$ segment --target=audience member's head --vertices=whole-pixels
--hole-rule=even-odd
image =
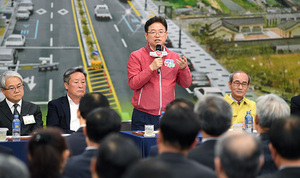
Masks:
[[[290,109],[288,105],[283,99],[278,96],[274,94],[267,94],[261,96],[257,98],[256,103],[256,114],[255,123],[262,129],[269,129],[274,121],[280,118],[286,117],[290,115]]]
[[[272,125],[269,131],[270,145],[269,145],[272,156],[277,167],[282,166],[285,164],[288,165],[300,166],[300,119],[292,116],[293,117],[288,117],[276,120]],[[298,164],[293,164],[296,163]]]
[[[173,176],[171,170],[167,167],[165,163],[159,160],[153,159],[146,159],[136,164],[128,169],[123,177],[124,178],[172,178]]]
[[[182,98],[176,98],[176,99],[172,101],[166,106],[166,110],[167,110],[173,107],[177,107],[178,105],[184,108],[191,109],[191,113],[192,111],[193,113],[194,103],[186,99]]]
[[[33,134],[28,143],[28,148],[29,154],[28,152],[29,162],[29,169],[31,174],[31,178],[48,178],[59,177],[59,176],[63,169],[66,161],[70,153],[69,152],[65,138],[61,134],[63,133],[57,128],[53,128],[49,127],[46,129],[37,129]]]
[[[20,160],[15,157],[11,155],[4,154],[0,154],[0,178],[30,178],[30,175],[26,165]]]
[[[86,129],[84,129],[84,132],[86,136],[87,136],[89,140],[95,143],[99,143],[103,138],[111,133],[117,133],[120,131],[121,125],[121,119],[117,112],[112,109],[108,108],[96,108],[96,109],[90,112],[86,117]]]
[[[81,99],[79,104],[79,108],[78,108],[80,113],[77,114],[80,114],[84,120],[88,113],[97,108],[102,107],[109,107],[109,102],[106,96],[105,96],[99,92],[95,92],[91,93],[86,93]]]
[[[231,125],[232,113],[232,107],[222,98],[218,96],[212,95],[208,95],[198,101],[196,105],[194,110],[196,114],[196,116],[200,123],[200,130],[211,136],[219,136],[225,132],[229,129]]]
[[[172,107],[167,110],[160,121],[160,131],[158,135],[158,145],[159,151],[161,154],[161,150],[160,146],[162,145],[175,148],[176,149],[180,151],[187,151],[198,142],[196,137],[199,131],[199,123],[195,117],[194,113],[189,108],[181,106],[182,105],[173,105]]]
[[[0,87],[2,92],[5,96],[7,100],[11,102],[16,104],[17,103],[23,98],[24,94],[23,79],[21,75],[18,72],[14,71],[5,71],[0,77]]]
[[[259,170],[263,163],[263,156],[261,144],[259,139],[254,136],[243,131],[231,131],[233,132],[228,132],[224,135],[220,137],[215,148],[215,167],[218,177],[221,178],[225,177],[232,178],[255,178]]]
[[[139,149],[133,141],[120,135],[112,134],[106,137],[101,142],[96,157],[96,164],[93,160],[91,167],[92,172],[94,177],[97,172],[98,177],[105,178],[119,178],[123,175],[127,168],[137,162],[141,157]]]
[[[68,94],[68,95],[75,103],[80,101],[81,97],[85,94],[86,90],[86,75],[87,75],[83,67],[81,66],[77,67],[74,67],[69,69],[64,73],[63,77],[65,89],[67,90]]]

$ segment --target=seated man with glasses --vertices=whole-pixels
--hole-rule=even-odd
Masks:
[[[175,99],[175,87],[176,83],[185,88],[189,87],[192,79],[190,71],[187,65],[187,60],[185,56],[182,57],[178,54],[167,49],[164,45],[168,35],[167,28],[167,23],[164,18],[155,16],[147,21],[144,27],[145,33],[145,37],[148,43],[140,49],[131,53],[127,65],[128,86],[134,91],[131,103],[134,107],[132,118],[132,130],[144,130],[144,125],[154,125],[154,129],[157,129],[160,116],[165,110],[167,104]]]
[[[7,133],[8,135],[12,135],[12,121],[15,114],[20,115],[21,127],[21,135],[29,135],[34,129],[38,128],[43,127],[42,114],[39,106],[29,102],[23,100],[24,92],[23,78],[20,74],[14,71],[5,71],[0,77],[0,86],[2,92],[6,98],[0,104],[0,127],[8,128],[9,129]]]
[[[243,123],[244,119],[245,119],[246,111],[251,111],[251,114],[254,118],[256,114],[256,105],[254,101],[248,99],[244,96],[247,92],[250,86],[251,79],[250,75],[243,71],[237,71],[231,74],[230,73],[228,85],[230,90],[231,90],[231,93],[226,94],[224,98],[232,107],[233,110],[232,123]]]

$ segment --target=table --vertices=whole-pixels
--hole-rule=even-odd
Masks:
[[[131,139],[136,143],[139,148],[141,152],[141,156],[142,158],[146,158],[149,155],[150,149],[152,146],[156,145],[157,134],[155,137],[149,137],[139,136],[135,134],[132,133],[132,131],[122,131],[119,133]],[[200,132],[199,132],[197,136],[199,139],[199,143],[201,140],[202,136]]]
[[[28,161],[27,156],[28,151],[27,144],[28,141],[26,140],[22,140],[20,141],[14,142],[12,141],[0,142],[0,145],[10,148],[13,150],[15,156],[21,160],[22,160],[26,165]]]

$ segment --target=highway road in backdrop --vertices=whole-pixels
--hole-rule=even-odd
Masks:
[[[77,36],[75,29],[72,8],[70,0],[54,0],[44,1],[34,0],[34,12],[29,21],[18,21],[13,33],[22,34],[26,36],[26,48],[19,52],[20,63],[40,63],[39,58],[53,55],[53,62],[59,62],[58,71],[38,72],[38,69],[22,69],[18,70],[25,79],[25,94],[24,99],[29,101],[40,102],[48,101],[49,98],[58,98],[66,93],[63,84],[62,76],[66,69],[79,65],[83,65],[80,53]],[[87,0],[86,2],[98,41],[115,89],[118,98],[123,112],[128,112],[130,116],[132,111],[131,99],[133,91],[128,87],[127,72],[126,67],[130,53],[144,46],[146,42],[144,35],[144,20],[137,16],[135,12],[130,7],[128,3],[123,3],[117,0]],[[106,3],[114,19],[106,21],[97,21],[94,15],[94,5]],[[176,97],[182,97],[193,100],[193,96],[189,94],[181,87],[176,86]],[[49,94],[49,80],[53,79],[53,91]]]
[[[30,20],[24,21],[18,21],[16,25],[13,33],[26,35],[26,48],[19,51],[19,56],[20,64],[35,63],[40,63],[39,58],[42,57],[48,57],[53,54],[53,62],[57,62],[59,63],[57,71],[38,72],[38,68],[30,69],[21,69],[17,71],[25,78],[25,94],[24,99],[30,101],[39,102],[48,101],[50,88],[49,90],[49,80],[53,79],[53,85],[52,98],[58,98],[66,93],[63,85],[63,81],[62,77],[65,70],[71,67],[82,65],[82,63],[74,22],[71,1],[67,0],[54,0],[44,1],[34,0],[34,13],[30,16]]]

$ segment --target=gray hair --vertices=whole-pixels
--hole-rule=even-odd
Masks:
[[[18,77],[21,81],[23,84],[23,78],[18,72],[14,71],[13,71],[7,70],[9,71],[5,71],[0,77],[0,87],[4,89],[5,89],[6,85],[6,80],[11,77]]]
[[[3,178],[18,178],[20,177],[25,178],[29,178],[30,176],[27,166],[20,160],[11,155],[0,154],[0,177]]]
[[[267,95],[263,95],[257,98],[256,103],[256,112],[258,119],[259,125],[264,128],[270,128],[272,123],[276,120],[280,118],[286,117],[290,115],[290,108],[288,104],[281,98],[278,95],[274,94],[265,94]]]
[[[69,83],[70,77],[70,75],[76,72],[81,72],[85,77],[85,79],[87,75],[84,68],[81,66],[77,66],[79,67],[74,67],[69,69],[64,73],[63,78],[64,82]]]
[[[256,177],[260,167],[260,160],[263,156],[262,146],[260,140],[253,135],[247,133],[243,131],[231,131],[233,132],[228,132],[224,135],[219,138],[215,147],[215,156],[219,158],[223,168],[227,176],[231,178],[241,178],[239,177],[248,178],[252,178]]]
[[[200,122],[200,129],[204,131],[208,134],[215,136],[218,136],[222,134],[228,130],[231,125],[232,115],[232,109],[231,105],[226,102],[223,97],[212,95],[207,95],[197,102],[195,107],[194,110],[197,118]]]
[[[233,81],[233,76],[238,73],[245,73],[248,77],[248,86],[251,82],[251,78],[249,74],[243,71],[236,71],[232,73],[229,75],[229,82],[232,83]]]

